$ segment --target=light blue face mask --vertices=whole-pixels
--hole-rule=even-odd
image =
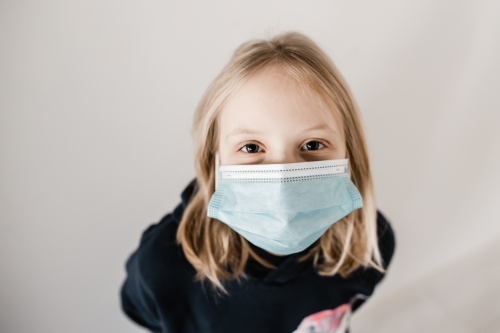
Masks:
[[[254,245],[273,253],[286,255],[302,251],[312,244],[332,225],[353,211],[362,207],[362,197],[348,175],[348,159],[339,159],[285,164],[221,165],[219,172],[216,165],[216,190],[209,203],[207,215],[225,223]]]

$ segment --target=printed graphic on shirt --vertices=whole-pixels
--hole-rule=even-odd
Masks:
[[[351,311],[351,306],[346,303],[332,310],[325,310],[311,315],[307,317],[302,321],[297,329],[297,330],[292,333],[348,333],[349,319]]]
[[[367,296],[361,294],[357,294],[352,298],[350,302],[339,306],[334,309],[330,309],[315,313],[303,319],[298,328],[292,333],[348,333],[349,329],[350,319],[352,311],[352,305],[360,301],[366,300]]]

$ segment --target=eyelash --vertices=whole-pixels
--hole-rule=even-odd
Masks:
[[[247,146],[252,145],[256,145],[256,146],[260,148],[258,149],[263,149],[257,144],[253,143],[249,143],[244,145],[238,150],[248,154],[253,154],[248,152],[243,151],[243,149]],[[260,151],[261,150],[257,151],[260,152]]]
[[[317,150],[319,150],[325,147],[325,144],[319,141],[315,140],[312,140],[307,142],[300,148],[304,147],[307,144],[313,142],[317,142],[324,147],[316,149]],[[250,145],[255,145],[261,149],[263,149],[257,144],[253,143],[249,143],[244,145],[238,150],[241,151],[247,146]],[[308,151],[309,149],[302,150],[302,148],[301,151]],[[253,153],[245,152],[244,153],[252,154]],[[316,150],[311,150],[311,151],[315,151]],[[259,151],[256,152],[260,152],[260,149]]]
[[[321,146],[322,144],[322,148],[319,148],[315,150],[319,150],[325,147],[325,144],[319,141],[315,140],[311,140],[311,141],[306,142],[306,144],[304,144],[304,146],[309,143],[314,142],[316,142],[320,144]],[[314,151],[313,149],[312,151]]]

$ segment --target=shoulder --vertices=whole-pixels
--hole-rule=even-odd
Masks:
[[[392,260],[395,250],[395,236],[394,231],[389,221],[381,212],[377,210],[377,227],[378,245],[382,260],[383,267],[387,270]],[[373,267],[360,266],[353,274],[352,276],[355,280],[360,279],[364,285],[372,289],[383,279],[386,273],[382,273]]]
[[[140,239],[138,248],[131,256],[129,260],[136,260],[138,268],[145,278],[152,278],[156,279],[160,278],[164,281],[179,278],[183,279],[190,269],[194,270],[184,255],[181,245],[177,243],[176,238],[178,227],[186,207],[193,191],[195,180],[194,178],[181,193],[181,202],[169,213],[163,216],[158,223],[152,224],[143,231]]]
[[[382,259],[383,267],[387,270],[392,260],[395,250],[395,246],[396,244],[394,231],[388,219],[377,209],[377,227],[378,245]],[[384,277],[386,273],[382,273],[372,267],[361,267],[352,275],[352,279],[357,282],[360,288],[360,292],[365,298],[356,298],[353,302],[352,307],[352,311],[356,311],[373,292],[376,286]]]
[[[395,235],[394,231],[390,223],[386,217],[377,209],[377,228],[378,244],[381,255],[383,262],[384,268],[388,268],[389,265],[392,260],[394,253],[396,244]]]
[[[142,280],[154,289],[166,286],[165,282],[172,282],[167,285],[174,285],[178,282],[184,280],[186,272],[191,267],[185,257],[181,247],[176,241],[176,237],[178,226],[177,221],[172,213],[168,213],[157,223],[151,225],[146,229],[142,233],[138,247],[127,261],[127,270],[129,274],[140,274]],[[129,265],[135,265],[136,271],[130,272],[128,268]],[[160,285],[155,285],[160,282]]]

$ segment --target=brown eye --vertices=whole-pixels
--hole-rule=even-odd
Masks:
[[[240,149],[247,153],[255,153],[260,151],[260,146],[256,144],[246,144]]]
[[[302,150],[317,150],[325,146],[320,142],[316,141],[308,141],[302,148]]]

